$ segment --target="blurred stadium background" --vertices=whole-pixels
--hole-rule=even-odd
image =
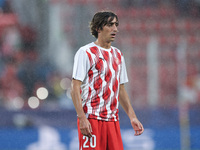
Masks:
[[[88,24],[94,13],[100,10],[111,10],[117,13],[120,22],[118,35],[116,40],[113,44],[123,51],[125,56],[129,78],[129,82],[126,86],[134,108],[145,129],[143,136],[135,137],[129,121],[123,110],[120,107],[120,120],[122,131],[122,136],[125,150],[179,150],[200,150],[200,0],[0,0],[0,120],[0,150],[78,150],[78,143],[76,127],[76,114],[69,94],[74,54],[79,47],[95,40],[89,33]]]

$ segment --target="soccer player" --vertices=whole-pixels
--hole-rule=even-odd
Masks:
[[[123,150],[123,145],[120,130],[118,111],[119,103],[120,103],[130,119],[131,125],[135,131],[135,135],[141,135],[144,130],[143,126],[138,119],[131,105],[130,100],[123,84],[129,81],[128,80],[124,58],[120,50],[115,47],[111,46],[111,44],[114,40],[118,31],[117,26],[118,28],[119,23],[117,15],[112,12],[102,11],[95,14],[90,24],[91,33],[96,39],[96,41],[88,44],[80,48],[76,53],[74,58],[73,75],[72,74],[71,93],[72,99],[77,113],[78,119],[77,119],[79,139],[79,150]]]

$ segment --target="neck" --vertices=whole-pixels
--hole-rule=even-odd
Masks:
[[[101,42],[101,41],[97,39],[94,43],[99,46],[103,48],[108,49],[111,47],[111,42]]]

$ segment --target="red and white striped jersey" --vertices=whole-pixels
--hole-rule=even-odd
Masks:
[[[74,79],[82,81],[81,89],[82,105],[87,118],[91,118],[100,120],[109,121],[115,121],[119,120],[118,114],[119,98],[119,85],[128,82],[128,80],[125,63],[123,56],[119,49],[112,47],[112,45],[110,49],[105,49],[98,46],[93,42],[80,48],[77,52],[74,59],[73,73],[72,77]]]

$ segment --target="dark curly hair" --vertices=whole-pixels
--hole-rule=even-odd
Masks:
[[[97,12],[94,16],[91,22],[90,23],[90,31],[92,35],[96,38],[98,38],[98,31],[99,29],[102,30],[104,26],[108,24],[113,21],[114,18],[116,18],[117,22],[119,22],[118,19],[117,15],[110,11],[100,11],[102,12]]]

